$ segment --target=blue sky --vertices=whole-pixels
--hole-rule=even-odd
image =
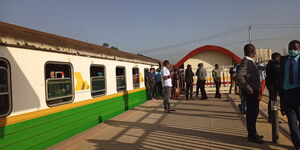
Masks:
[[[300,39],[300,0],[187,0],[25,0],[0,0],[0,21],[6,22],[72,38],[100,45],[105,42],[115,46],[124,51],[131,52],[138,52],[159,59],[170,59],[174,64],[190,51],[198,47],[210,44],[222,46],[229,49],[240,56],[242,56],[242,49],[248,38],[247,31],[247,26],[252,24],[252,37],[257,48],[270,48],[274,51],[282,52],[290,40],[295,39]],[[167,45],[171,45],[202,38],[234,29],[239,28],[237,32],[221,36],[217,36],[209,40],[199,40],[195,42],[166,48],[160,48]]]

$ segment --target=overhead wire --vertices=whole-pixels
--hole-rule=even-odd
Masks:
[[[227,31],[218,33],[208,36],[200,38],[193,40],[182,42],[177,43],[164,46],[155,48],[137,51],[134,53],[143,53],[148,52],[159,51],[165,49],[166,49],[188,45],[195,43],[199,43],[201,42],[214,40],[218,38],[225,37],[232,34],[238,33],[243,31],[248,30],[249,25],[245,25]],[[252,28],[259,29],[277,29],[281,28],[292,29],[296,29],[300,28],[300,24],[254,24],[253,23]],[[248,42],[245,40],[241,41],[235,42],[234,43],[230,43],[230,45],[237,44],[245,42]],[[258,40],[264,40],[262,39],[255,39]],[[227,44],[226,44],[224,45],[229,45]],[[223,45],[222,45],[220,46],[225,46]]]

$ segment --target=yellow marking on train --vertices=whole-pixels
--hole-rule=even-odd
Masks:
[[[0,118],[0,127],[17,123],[33,119],[40,117],[67,110],[78,107],[94,103],[121,96],[128,93],[128,94],[133,93],[140,91],[145,90],[145,88],[139,88],[141,89],[137,89],[129,91],[122,92],[106,96],[95,98],[89,100],[85,100],[80,102],[72,103],[58,106],[45,109],[27,113],[9,117],[4,118]]]
[[[140,83],[143,82],[144,82],[143,74],[140,72],[139,73],[140,79]]]
[[[82,76],[80,72],[75,72],[74,74],[77,81],[75,89],[75,91],[77,91],[89,89],[89,85],[85,80],[84,82]]]

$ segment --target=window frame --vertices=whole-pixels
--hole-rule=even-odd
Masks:
[[[125,89],[123,90],[118,90],[117,81],[118,77],[117,79],[118,76],[116,74],[116,88],[117,92],[122,92],[127,91],[127,80],[126,71],[126,67],[124,66],[116,66],[116,69],[115,70],[117,74],[117,68],[123,68],[124,69],[125,83]]]
[[[8,82],[7,80],[8,85],[8,89],[7,96],[8,94],[9,100],[8,98],[9,107],[9,111],[8,109],[7,113],[3,114],[0,114],[0,118],[3,118],[9,116],[11,113],[13,108],[12,95],[12,87],[11,72],[11,67],[10,63],[6,58],[0,57],[0,61],[3,61],[5,64],[6,62],[7,68],[3,67],[0,68],[4,68],[6,70],[7,74]],[[6,94],[2,94],[5,95],[6,95]]]
[[[132,80],[134,76],[133,71],[135,69],[137,69],[138,70],[138,76],[137,74],[138,78],[138,84],[137,82],[138,86],[136,88],[134,82],[133,83],[133,89],[139,89],[141,84],[140,83],[140,74],[139,70],[140,71],[139,68],[140,67],[133,67],[132,70]],[[134,80],[133,79],[133,81],[134,81]]]
[[[74,72],[72,63],[68,62],[56,61],[47,61],[44,66],[44,72],[45,88],[45,101],[47,106],[49,107],[53,107],[66,104],[73,103],[75,98],[74,80]],[[48,64],[65,65],[69,65],[70,67],[70,76],[72,84],[72,99],[68,101],[59,103],[51,104],[48,103],[48,84],[49,80],[54,80],[50,78],[47,79],[46,76],[46,67]],[[62,96],[57,98],[56,99],[62,98],[66,98],[70,96]],[[60,80],[67,79],[65,78],[57,78]]]
[[[105,96],[107,93],[107,82],[106,73],[106,69],[105,65],[99,64],[91,64],[90,67],[90,79],[91,91],[91,95],[93,98],[98,97]],[[96,95],[92,95],[92,78],[93,78],[95,77],[91,77],[91,67],[103,67],[104,69],[104,73],[105,87],[105,93],[103,94]],[[101,91],[100,89],[99,91]]]

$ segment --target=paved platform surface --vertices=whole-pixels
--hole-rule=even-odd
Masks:
[[[162,104],[162,100],[149,101],[133,109],[115,117],[108,121],[70,138],[48,149],[63,150],[67,149],[74,150],[92,150],[96,149],[119,150],[126,150],[143,149],[147,150],[158,149],[172,150],[177,149],[190,150],[194,149],[215,150],[219,149],[234,150],[243,150],[292,149],[291,142],[285,136],[281,135],[279,144],[275,144],[271,143],[271,126],[265,119],[260,116],[258,123],[258,131],[265,136],[266,143],[262,144],[248,143],[246,136],[246,129],[244,121],[244,116],[240,115],[237,111],[232,101],[227,101],[227,98],[221,99],[222,100],[210,98],[209,100],[196,100],[192,101],[180,100],[173,100],[171,101],[177,111],[169,114],[163,113]]]
[[[288,124],[288,120],[286,116],[281,115],[280,111],[279,110],[278,115],[280,121],[279,126],[279,130],[280,128],[281,132],[286,133],[284,134],[288,137],[290,137],[289,133],[290,135]],[[265,96],[263,96],[259,106],[260,106],[260,114],[266,118],[268,117],[268,104],[269,98],[266,94]],[[230,96],[234,103],[236,105],[240,104],[240,99],[239,95],[233,94],[230,95]],[[278,104],[279,106],[279,102],[278,100]],[[279,101],[279,98],[278,99]]]

